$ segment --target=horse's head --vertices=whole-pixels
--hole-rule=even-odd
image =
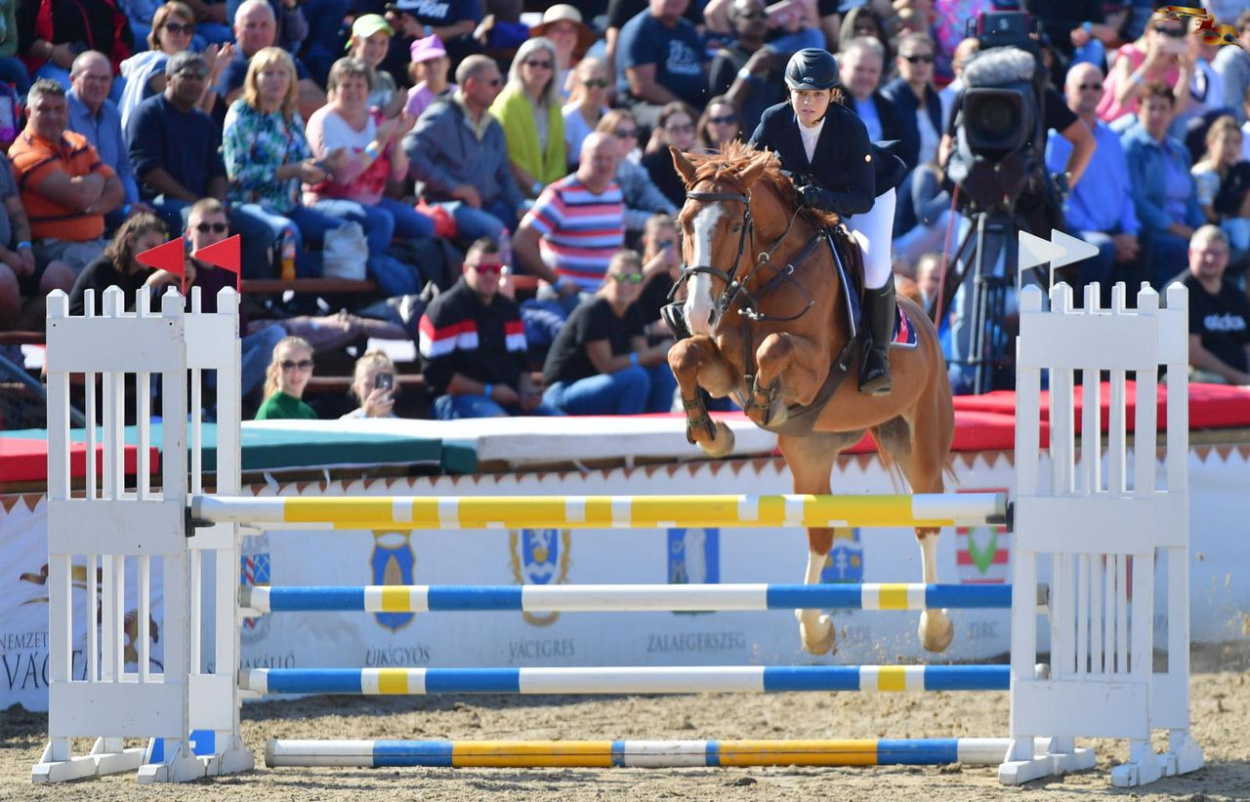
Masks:
[[[718,301],[732,283],[743,279],[759,255],[758,241],[770,247],[786,230],[793,204],[793,198],[786,198],[779,180],[779,164],[773,153],[757,151],[735,142],[716,154],[685,154],[675,148],[670,148],[675,167],[687,190],[686,201],[678,217],[683,236],[683,258],[689,282],[684,310],[686,322],[693,334],[708,334],[720,311]],[[770,180],[759,181],[766,174]]]

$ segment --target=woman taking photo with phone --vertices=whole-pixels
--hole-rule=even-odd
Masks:
[[[1138,100],[1142,87],[1148,82],[1162,82],[1172,89],[1176,101],[1173,117],[1184,113],[1189,100],[1188,88],[1194,71],[1194,60],[1189,51],[1186,22],[1159,12],[1155,14],[1139,39],[1120,48],[1114,57],[1114,65],[1104,84],[1105,92],[1097,110],[1098,116],[1120,134],[1137,120]]]
[[[341,419],[384,418],[396,417],[394,411],[396,392],[396,371],[393,361],[385,352],[378,350],[371,350],[360,356],[355,365],[354,379],[350,392],[360,404],[358,408],[342,416]]]

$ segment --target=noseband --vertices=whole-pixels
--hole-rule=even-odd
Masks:
[[[792,321],[804,315],[813,305],[814,301],[801,283],[794,279],[795,266],[806,258],[823,236],[816,237],[792,260],[783,268],[779,268],[773,278],[755,294],[765,295],[784,282],[792,282],[805,297],[806,303],[800,311],[788,316],[769,315],[761,311],[756,296],[746,290],[746,284],[759,268],[772,263],[771,257],[788,236],[799,213],[798,208],[791,216],[785,230],[769,250],[760,254],[741,281],[735,278],[749,241],[754,242],[754,222],[751,212],[751,192],[741,193],[690,190],[686,194],[686,199],[702,202],[719,202],[726,201],[740,203],[744,206],[737,250],[733,263],[728,271],[708,265],[696,265],[683,268],[681,276],[670,291],[669,300],[673,299],[680,286],[697,274],[708,274],[725,282],[726,288],[717,301],[714,312],[713,324],[725,314],[740,295],[743,299],[739,313],[752,321]]]

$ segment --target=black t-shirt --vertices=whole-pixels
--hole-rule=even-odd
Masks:
[[[586,344],[607,339],[612,356],[629,354],[633,349],[632,338],[643,336],[645,323],[641,307],[636,303],[630,306],[622,317],[617,318],[606,298],[596,296],[579,305],[568,318],[549,350],[542,374],[547,387],[557,382],[573,382],[599,374],[586,352]]]
[[[675,283],[669,274],[665,273],[655,276],[647,282],[635,306],[640,308],[644,321],[648,324],[661,319],[660,310],[671,302],[667,297]]]
[[[1245,297],[1231,282],[1224,280],[1218,294],[1212,295],[1205,290],[1191,274],[1186,274],[1182,282],[1189,290],[1189,334],[1200,334],[1203,347],[1230,367],[1243,372],[1249,370],[1245,350],[1250,341],[1250,304]]]
[[[154,271],[145,267],[133,274],[123,274],[107,256],[101,256],[87,266],[78,277],[70,293],[69,300],[69,314],[74,317],[83,316],[85,312],[85,292],[89,289],[95,290],[95,315],[103,315],[103,293],[108,287],[117,286],[124,291],[124,307],[127,312],[135,309],[136,293]]]

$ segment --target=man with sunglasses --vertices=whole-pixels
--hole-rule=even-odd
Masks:
[[[785,65],[781,55],[765,44],[768,32],[765,0],[734,0],[728,10],[728,18],[737,39],[719,50],[713,60],[709,72],[709,96],[725,95],[740,112],[743,131],[754,131],[764,111],[771,106],[784,101],[785,95],[782,73]]]
[[[541,396],[532,381],[527,362],[527,342],[519,308],[514,301],[499,291],[505,269],[496,240],[485,238],[474,241],[466,255],[461,279],[429,305],[419,324],[419,348],[424,361],[423,374],[426,384],[437,395],[432,409],[437,420],[509,416],[523,414],[547,415],[553,412],[542,405]]]
[[[427,202],[440,204],[455,218],[460,238],[471,241],[484,237],[497,242],[505,229],[515,224],[522,209],[523,196],[517,186],[508,157],[504,129],[487,110],[501,91],[502,75],[495,61],[483,55],[473,55],[464,59],[455,71],[457,88],[450,98],[439,99],[422,114],[412,131],[404,137],[403,146],[408,156],[410,175],[418,182],[417,191]]]
[[[1100,282],[1108,300],[1111,284],[1124,279],[1135,287],[1134,274],[1112,276],[1117,264],[1123,270],[1133,270],[1141,250],[1138,235],[1140,228],[1132,197],[1128,164],[1119,136],[1097,117],[1097,109],[1104,93],[1104,75],[1094,64],[1082,63],[1071,67],[1065,79],[1065,97],[1069,108],[1090,131],[1096,146],[1097,158],[1090,160],[1081,181],[1073,187],[1064,209],[1068,231],[1099,247],[1099,255],[1080,263],[1079,282],[1081,286],[1094,281]],[[1048,171],[1054,174],[1064,172],[1074,146],[1064,137],[1049,137],[1045,154]]]

